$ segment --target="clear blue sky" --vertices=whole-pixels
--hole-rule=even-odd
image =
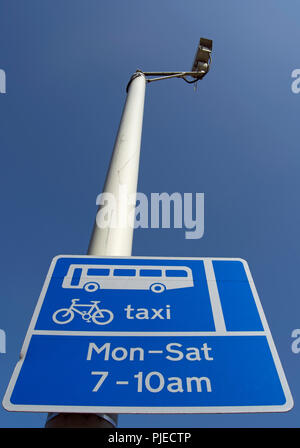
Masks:
[[[299,268],[300,261],[298,196],[300,187],[299,122],[300,95],[291,92],[291,71],[300,67],[299,51],[300,31],[299,22],[300,6],[297,0],[209,0],[166,1],[112,0],[9,1],[0,1],[0,68],[6,71],[8,93],[0,95],[1,193],[1,302],[0,325],[7,335],[7,354],[0,354],[0,394],[2,398],[15,364],[51,259],[58,254],[86,254],[96,210],[96,196],[101,192],[125,97],[125,88],[131,74],[138,68],[146,71],[190,69],[200,35],[214,40],[212,69],[196,90],[179,79],[148,84],[146,95],[139,186],[140,192],[205,192],[205,233],[201,240],[186,240],[183,229],[139,229],[135,232],[133,254],[149,256],[192,256],[240,257],[248,260],[295,402],[294,410],[283,414],[119,416],[119,427],[299,427],[300,414],[299,356],[291,352],[291,331],[300,327]],[[0,427],[43,427],[47,414],[10,413],[0,408]]]

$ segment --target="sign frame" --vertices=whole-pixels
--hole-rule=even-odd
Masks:
[[[179,257],[125,256],[101,256],[79,255],[57,255],[52,261],[46,277],[20,352],[20,358],[15,367],[3,400],[3,405],[6,410],[11,411],[49,412],[58,413],[115,413],[120,414],[124,413],[141,414],[161,414],[234,413],[285,412],[293,408],[293,400],[278,353],[257,292],[247,261],[240,258],[214,257]],[[205,268],[206,276],[213,275],[209,264],[213,261],[238,261],[242,262],[248,279],[251,290],[263,328],[264,334],[267,340],[286,401],[283,405],[234,406],[145,406],[99,406],[41,405],[15,404],[10,401],[11,396],[26,357],[32,336],[38,332],[35,328],[57,261],[62,258],[85,259],[104,259],[111,260],[115,259],[138,260],[187,260],[199,260],[207,261]],[[99,336],[150,336],[199,336],[212,335],[212,332],[160,332],[96,331]],[[214,306],[214,319],[219,320],[219,324],[222,333],[222,321],[217,302]],[[57,333],[70,335],[71,331],[58,331]],[[225,329],[226,335],[237,332],[230,332]]]

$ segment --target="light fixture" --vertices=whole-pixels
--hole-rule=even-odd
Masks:
[[[194,83],[201,79],[206,75],[210,68],[212,47],[213,41],[209,39],[205,38],[200,38],[193,64],[191,71],[185,71],[151,72],[145,72],[141,70],[137,70],[135,74],[132,77],[127,87],[127,91],[132,80],[142,72],[146,77],[146,81],[149,82],[172,78],[180,78],[184,79],[187,83]],[[187,79],[187,77],[192,77],[192,80]]]
[[[212,45],[213,44],[212,40],[204,38],[200,38],[199,45],[198,45],[192,68],[192,70],[195,74],[190,76],[196,77],[194,78],[202,79],[209,70],[210,66],[211,59]]]

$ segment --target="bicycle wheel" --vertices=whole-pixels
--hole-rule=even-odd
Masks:
[[[59,309],[54,313],[52,317],[54,322],[58,324],[66,324],[73,320],[74,316],[74,312],[72,310],[68,309]]]
[[[105,309],[102,309],[92,315],[92,319],[95,324],[101,325],[105,325],[110,323],[114,317],[113,313],[109,310]]]

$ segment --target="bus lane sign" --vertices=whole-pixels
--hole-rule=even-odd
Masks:
[[[2,403],[7,410],[46,412],[179,413],[272,412],[287,411],[293,407],[293,399],[247,264],[243,259],[209,258],[111,257],[74,256],[56,256],[52,262],[23,345],[20,359],[16,366]]]

